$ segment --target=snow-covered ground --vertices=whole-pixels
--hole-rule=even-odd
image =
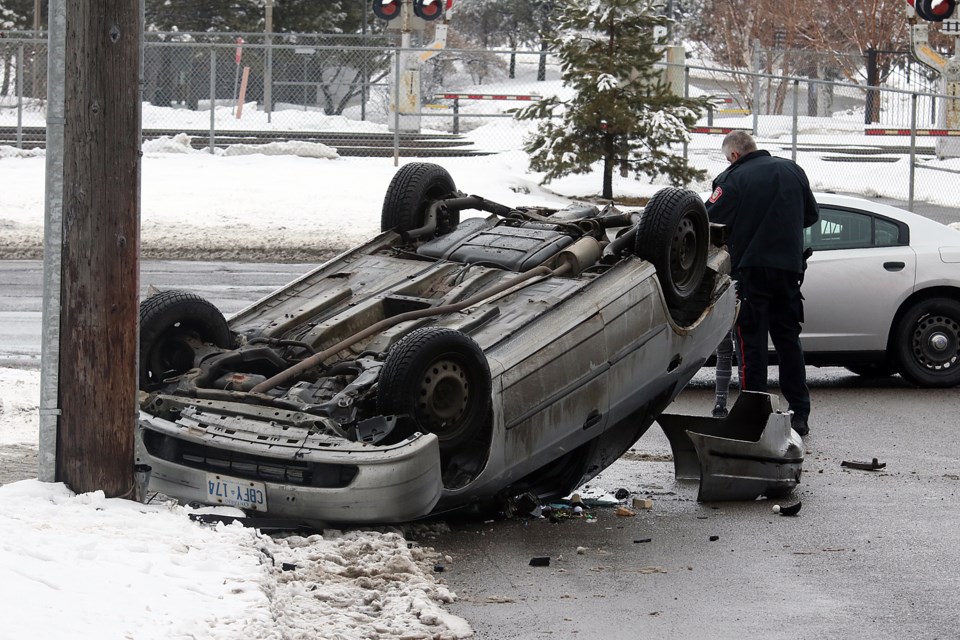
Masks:
[[[443,604],[455,597],[434,575],[432,550],[411,545],[398,533],[329,531],[307,537],[272,538],[238,525],[201,525],[189,519],[194,510],[164,503],[147,505],[104,497],[101,493],[75,495],[62,485],[25,480],[0,487],[0,602],[4,602],[0,638],[87,639],[144,638],[463,638],[472,635],[468,623],[444,612]],[[397,167],[384,158],[342,158],[320,144],[278,143],[267,149],[236,148],[217,154],[195,151],[182,136],[145,144],[142,166],[143,248],[161,248],[170,257],[253,256],[277,260],[300,257],[325,246],[340,248],[365,239],[378,232],[383,194]],[[538,175],[530,173],[520,143],[528,127],[502,118],[469,132],[478,148],[498,150],[494,156],[443,159],[461,190],[510,205],[566,205],[569,198],[594,198],[600,189],[599,173],[567,177],[542,188]],[[18,247],[40,246],[43,230],[45,158],[43,152],[0,147],[0,173],[5,181],[0,197],[0,244],[9,256]],[[819,152],[803,151],[798,159],[808,170],[815,188],[899,197],[906,173],[906,160],[866,166],[835,162],[822,172]],[[34,371],[0,369],[0,446],[37,444],[39,375]],[[829,127],[803,121],[807,143],[836,144],[838,136],[873,145],[841,118]],[[700,136],[691,141],[690,154],[712,177],[726,166],[716,137]],[[616,176],[613,188],[618,198],[651,196],[661,186]],[[921,180],[916,198],[955,206],[956,191]],[[771,119],[762,128],[761,146],[779,151],[790,126]],[[938,161],[942,168],[960,170],[960,160]],[[707,181],[691,188],[708,191]]]

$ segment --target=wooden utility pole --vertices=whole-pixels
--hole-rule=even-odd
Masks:
[[[56,441],[56,478],[78,493],[101,489],[109,497],[134,496],[134,430],[136,425],[139,268],[140,151],[140,66],[142,27],[140,3],[127,0],[69,0],[66,4],[62,190],[59,375],[59,422]]]

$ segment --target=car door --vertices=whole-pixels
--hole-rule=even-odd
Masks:
[[[916,272],[916,257],[909,245],[909,229],[904,223],[860,210],[820,205],[820,221],[805,231],[805,244],[813,249],[803,285],[805,320],[801,337],[805,353],[885,350],[892,319],[900,302],[914,287]]]

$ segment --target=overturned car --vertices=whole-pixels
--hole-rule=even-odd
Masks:
[[[661,189],[642,211],[628,212],[579,204],[564,209],[514,208],[458,192],[449,173],[437,164],[412,163],[398,170],[384,198],[380,235],[321,266],[227,319],[208,301],[183,291],[164,291],[141,302],[140,409],[136,462],[150,468],[150,489],[189,502],[233,505],[254,513],[318,523],[397,523],[468,505],[491,505],[507,496],[533,491],[543,497],[565,494],[603,470],[638,440],[712,353],[734,321],[736,303],[726,254],[697,194],[679,188]],[[466,210],[488,214],[460,220]]]

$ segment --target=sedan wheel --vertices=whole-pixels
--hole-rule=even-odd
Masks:
[[[656,268],[659,281],[668,305],[676,309],[694,297],[702,282],[706,269],[709,246],[709,221],[703,201],[694,191],[676,188],[665,188],[657,192],[646,206],[638,224],[634,250],[637,256],[651,262]]]
[[[478,345],[463,333],[445,328],[425,327],[412,332],[396,343],[389,351],[380,376],[378,392],[378,408],[381,413],[407,416],[413,421],[415,429],[434,433],[438,436],[441,453],[450,454],[473,440],[487,425],[491,401],[491,378],[486,358]]]
[[[233,343],[233,337],[222,313],[210,302],[195,294],[177,290],[166,290],[140,302],[139,389],[150,390],[166,378],[182,374],[195,365],[194,343],[211,343],[226,349]]]
[[[934,298],[918,303],[905,314],[898,325],[896,349],[902,375],[911,382],[921,387],[951,387],[960,384],[960,302],[945,298]]]

